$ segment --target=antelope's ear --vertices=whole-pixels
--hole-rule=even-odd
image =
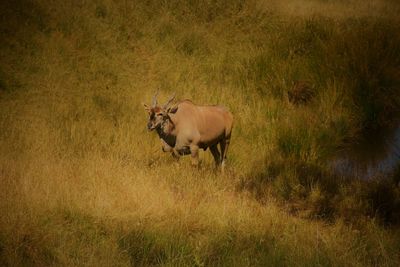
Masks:
[[[175,113],[177,112],[178,108],[178,104],[176,104],[168,108],[167,112],[170,113],[174,114]]]
[[[150,112],[150,108],[151,109],[147,104],[143,103],[141,104],[143,105],[145,110],[148,112]]]

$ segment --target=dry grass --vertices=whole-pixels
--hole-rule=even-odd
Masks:
[[[357,134],[369,115],[353,108],[361,103],[352,99],[351,75],[370,71],[369,62],[349,74],[344,72],[350,68],[336,53],[350,50],[349,61],[360,60],[357,49],[339,50],[355,40],[361,45],[383,48],[374,32],[379,29],[383,37],[391,37],[397,28],[379,24],[380,20],[396,20],[394,11],[399,9],[397,4],[386,1],[352,2],[348,4],[341,1],[287,1],[283,2],[223,1],[205,4],[200,1],[130,2],[118,3],[107,1],[75,2],[20,1],[1,4],[0,69],[0,265],[19,266],[128,266],[166,265],[176,266],[399,266],[399,229],[382,227],[376,220],[357,215],[358,223],[350,223],[340,216],[329,222],[291,215],[277,194],[297,203],[299,196],[306,195],[306,204],[316,209],[322,207],[316,214],[323,213],[329,193],[324,191],[328,183],[323,179],[305,185],[298,167],[303,163],[311,176],[325,169],[327,159],[344,140]],[[189,98],[198,103],[224,103],[235,115],[235,125],[228,163],[228,172],[224,175],[212,170],[213,162],[208,151],[200,155],[202,162],[200,169],[193,169],[185,157],[177,165],[170,156],[162,153],[156,135],[146,131],[146,115],[140,103],[149,101],[158,86],[162,92],[160,98],[164,99],[175,91],[180,98]],[[286,94],[297,80],[310,79],[316,91],[310,105],[292,106]],[[399,54],[395,49],[398,36],[394,34],[393,42],[384,43],[393,54],[383,54],[381,73],[395,85]],[[338,210],[349,212],[358,209],[358,198],[338,198]],[[351,19],[366,20],[366,35]],[[344,12],[350,6],[361,6],[361,11]],[[394,96],[393,103],[384,99],[391,112],[396,105]],[[380,83],[373,80],[371,88]]]
[[[281,12],[286,15],[303,17],[316,16],[322,16],[337,19],[339,19],[369,17],[384,17],[398,19],[399,7],[390,3],[390,1],[372,0],[368,0],[364,1],[360,0],[340,1],[301,0],[286,0],[284,1],[272,1],[276,11]],[[268,9],[271,5],[271,1],[264,1],[265,5]]]

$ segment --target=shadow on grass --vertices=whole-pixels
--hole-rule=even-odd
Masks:
[[[357,224],[358,219],[373,219],[385,225],[398,225],[400,221],[400,188],[397,183],[398,173],[393,173],[388,176],[377,176],[367,180],[361,180],[355,177],[347,177],[339,176],[320,166],[313,164],[285,161],[272,163],[266,167],[264,171],[251,173],[237,185],[238,190],[249,190],[257,200],[264,204],[271,194],[281,200],[291,213],[302,217],[323,219],[328,222],[340,219]]]

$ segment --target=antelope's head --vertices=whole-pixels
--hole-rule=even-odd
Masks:
[[[148,130],[151,131],[160,127],[169,119],[169,117],[168,113],[171,112],[171,107],[170,105],[175,98],[175,94],[173,94],[165,104],[161,106],[159,106],[157,102],[158,90],[157,93],[153,96],[152,103],[149,107],[147,104],[143,104],[146,111],[148,112],[149,118],[147,125]]]

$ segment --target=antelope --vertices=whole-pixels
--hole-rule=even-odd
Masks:
[[[175,93],[164,105],[159,106],[157,102],[158,91],[153,97],[151,106],[143,104],[146,111],[148,112],[149,118],[147,125],[149,131],[155,130],[161,140],[163,152],[171,152],[173,156],[179,159],[180,156],[190,154],[192,165],[197,166],[199,162],[199,148],[205,151],[209,148],[213,156],[216,167],[221,166],[222,171],[224,170],[233,124],[233,116],[225,107],[216,105],[197,105],[187,99],[171,105],[175,98]],[[219,143],[220,151],[217,148]]]

